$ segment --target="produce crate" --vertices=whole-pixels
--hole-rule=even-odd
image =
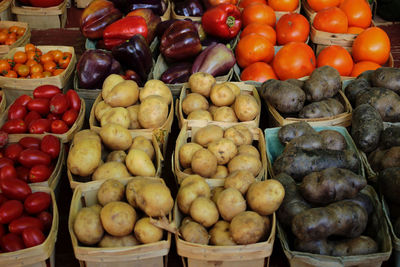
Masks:
[[[137,136],[144,136],[150,140],[154,134],[157,140],[162,151],[164,156],[166,155],[166,151],[168,140],[169,134],[171,130],[173,119],[174,118],[173,113],[174,106],[172,101],[169,108],[169,113],[167,119],[163,125],[159,128],[147,129],[128,129],[133,138]],[[91,110],[89,119],[89,123],[90,129],[98,133],[99,133],[101,129],[100,122],[98,122],[95,116],[95,109],[98,103],[103,100],[100,93],[94,102]]]
[[[161,17],[161,21],[165,21],[170,19],[171,17],[171,5],[172,1],[166,0],[163,1],[165,2],[167,6],[166,10],[162,16]]]
[[[160,177],[161,176],[163,157],[161,153],[161,151],[157,141],[154,135],[148,139],[152,142],[155,152],[155,158],[153,161],[154,166],[156,170],[156,177]],[[67,170],[67,174],[71,189],[75,190],[74,189],[78,186],[82,184],[85,184],[89,182],[92,182],[91,176],[89,177],[82,177],[72,174],[68,168]],[[108,154],[102,153],[102,159],[104,162]]]
[[[5,110],[6,108],[6,97],[3,91],[0,91],[1,100],[0,103],[0,117]]]
[[[31,186],[32,192],[45,192],[51,194],[52,204],[51,203],[52,217],[53,215],[52,225],[51,229],[47,237],[43,243],[37,246],[13,252],[4,253],[0,253],[0,266],[17,267],[47,267],[45,266],[55,267],[55,245],[57,237],[58,228],[59,224],[59,218],[55,195],[52,189],[47,187],[37,186]],[[49,263],[51,265],[46,265]]]
[[[382,196],[381,198],[383,211],[385,216],[386,221],[388,225],[389,230],[392,242],[395,265],[395,266],[399,266],[400,264],[400,241],[399,237],[395,234],[393,225],[390,218],[390,213],[389,208],[386,201],[385,202],[385,198]]]
[[[182,16],[175,13],[175,5],[173,1],[169,1],[171,2],[171,19],[176,19],[180,20],[189,19],[196,22],[201,22],[201,20],[202,16]]]
[[[0,2],[0,21],[12,21],[13,19],[13,15],[11,12],[11,6],[12,0],[4,0]]]
[[[75,0],[75,6],[78,8],[85,8],[94,0]]]
[[[224,128],[228,128],[240,124],[245,125],[252,128],[258,128],[260,119],[261,107],[261,101],[258,93],[256,88],[252,85],[246,84],[243,82],[231,82],[237,85],[241,89],[241,93],[244,94],[253,95],[259,107],[259,113],[254,120],[241,122],[225,122],[211,121],[220,126]],[[190,91],[186,82],[182,87],[179,99],[176,103],[176,114],[178,118],[179,127],[182,128],[183,125],[187,123],[189,129],[196,127],[203,127],[209,124],[210,122],[206,120],[188,120],[186,115],[184,113],[182,107],[182,103],[185,98]]]
[[[22,46],[22,47],[29,43],[31,35],[31,31],[29,27],[28,23],[23,22],[11,21],[0,21],[0,29],[3,28],[8,28],[12,26],[17,26],[22,27],[26,29],[25,33],[14,43],[11,45],[0,45],[0,57],[8,53],[11,49]]]
[[[97,203],[97,191],[104,181],[105,180],[79,185],[75,190],[72,197],[69,217],[68,222],[68,227],[71,238],[75,256],[80,262],[81,266],[92,267],[116,267],[145,266],[160,267],[167,266],[166,262],[170,247],[171,241],[171,233],[166,233],[164,239],[158,242],[127,247],[106,248],[90,247],[82,246],[78,241],[73,229],[73,224],[79,210],[86,206],[90,206]],[[133,178],[124,178],[119,180],[125,185]],[[148,178],[151,179],[157,179],[163,181],[161,178]]]
[[[18,0],[13,0],[11,9],[13,14],[15,14],[18,21],[21,21],[29,23],[30,27],[34,29],[64,28],[67,18],[67,0],[64,0],[60,5],[52,7],[44,8],[35,7],[27,6],[20,6],[16,1]]]
[[[84,99],[86,105],[85,120],[89,120],[90,114],[93,104],[98,96],[100,93],[101,95],[101,89],[81,89],[79,88],[79,84],[77,76],[77,75],[76,71],[74,75],[73,86],[74,89],[82,99]]]
[[[291,13],[300,13],[302,3],[301,0],[299,0],[299,2],[298,6],[294,11],[290,12],[279,11],[275,11],[276,19],[277,22],[283,15]]]
[[[51,133],[41,134],[10,134],[8,135],[9,139],[9,142],[17,142],[23,137],[27,136],[41,138],[46,135],[48,134],[53,135],[59,138],[62,144],[63,143],[67,143],[71,141],[75,133],[79,131],[83,126],[85,113],[85,102],[81,97],[81,108],[79,112],[79,114],[75,122],[66,133],[62,134],[55,134]],[[8,112],[8,111],[10,107],[8,107],[0,116],[0,126],[3,126],[7,120]]]
[[[366,255],[348,256],[338,257],[321,255],[291,250],[290,235],[286,233],[280,224],[277,225],[279,238],[285,254],[289,262],[291,267],[297,266],[318,267],[322,266],[337,267],[348,267],[352,266],[363,267],[377,267],[381,266],[383,262],[389,259],[392,248],[388,227],[386,221],[382,219],[384,215],[381,204],[375,191],[371,186],[367,185],[362,191],[371,197],[373,201],[374,210],[368,224],[366,231],[378,244],[380,252]]]
[[[36,46],[44,53],[49,51],[58,49],[64,52],[68,52],[72,53],[72,57],[70,62],[68,66],[60,75],[43,78],[35,79],[11,78],[0,76],[0,86],[4,91],[6,93],[7,101],[9,104],[13,103],[15,99],[24,94],[32,96],[33,90],[37,87],[41,85],[49,84],[54,85],[64,90],[64,92],[71,87],[70,83],[70,79],[74,71],[76,62],[76,56],[73,47],[67,46]],[[11,50],[2,58],[6,59],[12,58],[14,54],[18,51],[24,51],[24,47],[18,47]]]
[[[174,173],[176,178],[177,184],[181,184],[184,179],[190,175],[183,172],[179,159],[179,151],[182,146],[190,141],[193,133],[197,133],[195,132],[201,128],[193,128],[190,130],[188,130],[188,126],[185,122],[177,138],[174,153],[171,159],[173,164],[172,169]],[[262,168],[259,174],[255,178],[259,181],[264,180],[267,176],[267,163],[266,154],[263,152],[266,151],[263,132],[258,128],[251,128],[253,136],[253,146],[257,147],[261,158]],[[225,179],[209,178],[204,178],[210,186],[216,186],[224,182]],[[225,130],[230,127],[222,126],[216,123],[209,123],[220,126]]]

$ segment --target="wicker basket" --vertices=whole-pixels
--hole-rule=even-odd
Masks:
[[[31,30],[28,24],[28,23],[23,22],[11,21],[0,21],[0,29],[4,28],[8,28],[12,26],[15,26],[22,27],[26,29],[24,34],[11,45],[0,45],[0,57],[6,54],[12,49],[18,47],[22,47],[29,43],[31,35]]]
[[[13,16],[11,12],[11,6],[12,0],[4,0],[0,2],[0,21],[11,21],[13,20]]]
[[[6,97],[3,91],[0,91],[1,100],[0,103],[0,116],[2,115],[6,108]]]
[[[175,19],[180,20],[189,19],[196,22],[201,22],[201,16],[185,16],[179,15],[175,13],[175,5],[173,1],[171,1],[171,19]]]

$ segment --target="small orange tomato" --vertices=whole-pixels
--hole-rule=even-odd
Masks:
[[[55,70],[54,70],[52,74],[54,76],[61,74],[65,69],[60,68]]]
[[[11,70],[7,71],[7,73],[3,76],[10,78],[17,78],[18,76],[18,75],[15,71]]]
[[[7,38],[4,43],[6,45],[11,45],[16,42],[16,38]]]
[[[278,79],[274,71],[270,65],[264,62],[256,62],[246,67],[241,73],[240,77],[242,81],[253,80],[251,81],[263,82],[270,79]]]
[[[13,59],[16,63],[20,63],[24,64],[27,60],[27,55],[26,53],[21,51],[18,51],[14,54]]]
[[[8,71],[12,68],[11,67],[8,61],[4,59],[1,59],[0,62],[0,73],[4,74],[3,73]]]
[[[62,68],[67,68],[71,60],[71,57],[67,56],[63,56],[58,62],[59,67]]]
[[[16,63],[12,68],[14,71],[19,72],[17,71],[20,65],[23,65],[21,63]]]
[[[10,27],[9,27],[8,31],[11,33],[17,33],[19,27],[17,26],[12,26]]]
[[[38,73],[42,73],[43,71],[43,66],[40,64],[36,64],[30,67],[30,72],[31,74]]]
[[[0,43],[5,43],[6,39],[7,41],[8,35],[9,34],[2,32],[0,32]]]
[[[26,65],[22,64],[18,66],[17,72],[19,76],[24,77],[28,76],[30,72],[30,68]]]
[[[41,63],[45,63],[50,61],[54,61],[54,57],[53,55],[49,53],[44,53],[46,54],[41,55],[40,60]]]
[[[33,79],[44,78],[44,77],[43,73],[35,73],[30,76],[32,80]]]
[[[35,47],[32,43],[29,43],[25,45],[25,52],[29,52],[30,51],[34,52],[36,48]]]
[[[21,36],[25,33],[26,29],[22,27],[19,27],[17,31],[17,35],[20,36]]]
[[[59,62],[59,61],[63,56],[63,52],[59,50],[53,50],[52,53],[55,62]]]
[[[28,59],[26,63],[24,64],[30,67],[32,67],[34,65],[38,64],[38,62],[32,59]]]
[[[42,71],[43,77],[51,77],[52,75],[52,73],[48,71],[44,71],[43,73]]]
[[[47,61],[49,62],[44,63],[43,68],[45,71],[48,71],[52,73],[56,68],[57,67],[56,63],[52,61]]]

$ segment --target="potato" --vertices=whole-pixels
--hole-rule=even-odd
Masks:
[[[135,223],[137,219],[136,213],[133,207],[128,204],[124,202],[118,201],[108,203],[104,206],[100,213],[101,222],[105,230],[110,234],[114,236],[123,236],[127,235],[132,232]]]
[[[223,165],[228,163],[231,159],[237,155],[237,148],[233,141],[229,139],[223,138],[222,138],[217,141],[210,142],[207,149],[211,152],[216,156],[218,165]]]
[[[304,240],[295,239],[294,246],[295,250],[298,251],[306,252],[315,254],[326,255],[332,255],[333,243],[325,239],[319,240],[304,241]]]
[[[219,165],[218,164],[217,169],[216,173],[210,178],[218,179],[222,179],[227,177],[228,175],[228,170],[225,166],[221,165]]]
[[[100,214],[102,207],[100,204],[95,204],[88,207],[93,210],[97,213]]]
[[[396,68],[390,67],[380,67],[373,72],[371,76],[371,82],[374,87],[381,87],[386,88],[392,90],[397,93],[399,93],[400,91],[400,70]]]
[[[136,82],[132,80],[125,80],[117,84],[108,92],[104,98],[104,102],[108,104],[113,107],[127,107],[133,105],[138,101],[139,93],[139,88]]]
[[[243,211],[237,215],[233,218],[230,224],[230,232],[233,239],[235,243],[242,245],[257,243],[264,235],[265,231],[265,226],[264,219],[260,215],[255,212],[251,211]]]
[[[139,109],[138,116],[138,120],[141,126],[142,127],[147,129],[154,128],[158,128],[162,126],[166,122],[168,115],[168,110],[169,112],[168,106],[162,97],[154,95],[152,95],[145,98],[143,102],[141,102]]]
[[[152,183],[161,183],[161,181],[152,179],[149,179],[145,177],[134,177],[134,178],[130,180],[126,186],[125,195],[126,193],[126,198],[129,204],[135,208],[138,208],[136,201],[137,194],[145,184]]]
[[[235,112],[231,107],[223,106],[218,108],[217,109],[213,115],[213,120],[217,121],[226,122],[237,122],[238,120],[236,116]]]
[[[189,89],[190,88],[191,92],[200,94],[204,96],[205,97],[209,97],[210,93],[212,87],[216,82],[215,78],[210,74],[202,72],[198,72],[193,74],[189,77],[188,84]]]
[[[198,174],[203,177],[211,177],[216,173],[217,169],[217,159],[213,153],[208,150],[204,148],[201,148],[193,154],[191,165],[192,171],[197,174]]]
[[[112,74],[108,76],[107,77],[104,81],[102,86],[102,90],[101,95],[102,93],[102,97],[104,100],[111,91],[113,87],[120,83],[125,81],[125,79],[120,75],[116,74]]]
[[[299,118],[319,118],[330,117],[335,116],[344,112],[346,110],[345,109],[342,103],[341,103],[337,100],[333,98],[328,98],[330,99],[321,100],[323,101],[314,102],[303,107],[303,108],[299,113]]]
[[[131,176],[126,167],[125,164],[121,163],[122,162],[110,161],[112,162],[107,162],[98,167],[94,173],[93,172],[92,179],[94,181],[99,180],[103,180],[111,178],[120,178],[129,177]]]
[[[189,214],[190,207],[193,201],[197,198],[203,196],[209,198],[210,196],[210,189],[209,185],[204,181],[206,180],[198,175],[190,175],[183,180],[177,194],[176,200],[178,204],[179,209],[185,214]]]
[[[125,163],[126,154],[125,151],[121,150],[115,150],[117,151],[113,151],[107,155],[106,162],[117,161],[115,162]]]
[[[210,142],[216,141],[222,138],[224,134],[224,132],[222,128],[216,125],[208,125],[202,128],[201,128],[195,133],[193,138],[192,139],[194,142],[199,144],[204,147],[207,147]]]
[[[191,243],[195,243],[200,244],[207,245],[209,241],[209,236],[207,230],[200,224],[193,221],[189,221],[181,226],[179,230],[184,240]]]
[[[99,133],[103,143],[104,144],[110,149],[113,150],[126,150],[131,146],[132,142],[132,137],[129,131],[121,125],[113,123],[109,123],[100,128],[100,133]]]
[[[357,94],[366,90],[370,87],[370,85],[368,81],[364,79],[354,79],[349,82],[345,89],[345,94],[349,101],[353,106],[355,106],[356,98]]]
[[[211,192],[211,199],[216,205],[217,201],[217,200],[221,192],[225,190],[226,189],[222,186],[218,186],[218,187],[213,188]]]
[[[213,117],[215,113],[215,112],[219,107],[214,105],[210,105],[208,109],[208,110]]]
[[[236,245],[230,233],[230,223],[223,221],[218,221],[209,232],[210,236],[210,244],[218,246],[232,246]]]
[[[322,137],[318,134],[307,134],[295,138],[293,139],[288,143],[286,145],[283,153],[285,153],[290,150],[294,148],[300,148],[304,150],[308,150],[321,149],[325,148],[325,146]]]
[[[285,194],[285,190],[282,184],[276,180],[270,179],[263,181],[258,181],[251,184],[247,192],[246,196],[247,202],[251,209],[255,211],[261,215],[270,215],[278,209],[282,202],[284,198]]]
[[[187,115],[196,110],[206,110],[209,108],[209,104],[206,98],[200,94],[196,93],[191,93],[186,95],[182,102],[182,108],[183,112]]]
[[[224,133],[224,138],[230,139],[234,142],[236,146],[244,145],[244,144],[248,145],[252,144],[253,140],[253,136],[252,133],[246,126],[242,125],[235,125],[235,126],[228,128]]]
[[[399,191],[400,189],[400,167],[392,167],[394,168],[389,168],[384,170],[379,173],[378,180],[381,191],[381,192],[390,203],[396,203],[398,206],[400,203]]]
[[[190,215],[194,220],[202,225],[207,228],[215,224],[218,220],[219,219],[219,215],[218,210],[216,205],[213,201],[206,197],[199,197],[194,200],[190,206]]]
[[[190,174],[188,175],[193,175],[194,174],[191,168],[187,168],[183,170],[183,173]]]
[[[187,119],[190,120],[205,120],[212,121],[213,119],[211,113],[206,110],[194,110],[188,115]]]
[[[294,123],[288,124],[280,128],[278,132],[278,137],[281,143],[284,144],[288,142],[297,137],[299,137],[303,135],[308,135],[317,134],[317,133],[311,126],[311,125],[306,122],[302,121],[298,122]]]
[[[382,133],[380,139],[380,144],[386,148],[389,148],[395,146],[400,146],[400,127],[396,126],[391,126],[386,128],[385,128]]]
[[[255,157],[259,159],[260,159],[260,154],[257,148],[252,145],[241,145],[236,149],[238,150],[238,154],[247,154]]]
[[[134,176],[138,176],[153,177],[156,175],[156,171],[155,167],[153,163],[146,152],[143,151],[138,149],[131,149],[128,154],[126,158],[126,165],[128,169]]]
[[[304,82],[303,80],[293,79],[286,79],[288,80],[284,80],[287,82],[298,87],[302,88],[304,86]]]
[[[262,216],[262,217],[264,221],[265,230],[262,239],[268,239],[268,238],[270,234],[272,225],[271,225],[272,223],[270,217],[271,216]]]
[[[246,170],[250,172],[256,177],[262,170],[262,164],[260,160],[255,157],[248,154],[240,154],[236,156],[228,163],[228,167],[229,173],[231,173],[240,170]]]
[[[254,97],[255,96],[242,94],[238,96],[237,95],[234,105],[234,110],[237,117],[240,121],[250,121],[255,119],[256,117],[260,112],[260,107]]]
[[[193,158],[193,154],[199,150],[202,149],[202,146],[196,143],[190,142],[181,146],[181,147],[179,150],[179,159],[180,163],[183,168],[187,168],[191,166],[192,158]]]
[[[122,183],[115,179],[110,179],[106,181],[100,186],[100,187],[97,193],[97,198],[99,203],[103,206],[111,202],[117,201],[121,201],[124,197],[125,190],[125,186]]]
[[[371,238],[366,236],[360,236],[358,237],[341,241],[334,242],[334,245],[333,250],[331,255],[334,256],[344,256],[363,255],[367,255],[377,253],[379,248],[377,243]]]
[[[147,81],[144,86],[140,91],[140,102],[143,102],[145,98],[146,98],[151,95],[157,95],[162,97],[167,104],[168,106],[172,101],[173,100],[171,91],[167,85],[163,82],[159,80],[152,79]]]
[[[325,149],[338,150],[344,150],[347,148],[347,144],[345,139],[343,135],[339,132],[334,130],[324,130],[319,132],[319,136],[321,136],[324,144]]]
[[[95,116],[98,121],[101,121],[102,116],[110,109],[113,108],[108,104],[107,104],[103,101],[101,101],[96,105],[95,110]]]
[[[145,183],[140,189],[137,193],[136,198],[136,202],[139,208],[145,212],[147,216],[152,217],[158,217],[167,216],[171,211],[173,207],[174,203],[171,193],[169,189],[165,184],[159,183]]]
[[[220,193],[217,199],[217,203],[218,210],[222,218],[226,221],[231,221],[233,217],[234,217],[241,212],[246,210],[246,201],[243,197],[241,193],[235,188],[230,187],[224,190]]]
[[[131,129],[139,129],[141,128],[140,124],[138,120],[138,114],[140,106],[139,104],[135,104],[137,105],[130,106],[126,108],[128,112],[130,120],[130,124],[128,128]]]
[[[243,195],[246,193],[250,185],[255,182],[255,178],[253,174],[251,172],[244,170],[239,170],[229,174],[229,175],[225,180],[224,187],[227,188],[233,187],[240,191]]]
[[[396,146],[387,150],[383,157],[383,159],[381,163],[382,168],[385,169],[395,167],[400,167],[400,146]]]
[[[155,150],[151,141],[148,139],[142,136],[138,136],[134,138],[132,144],[129,149],[136,149],[144,151],[149,157],[152,161],[154,158],[155,154]]]
[[[235,96],[236,97],[240,95],[241,94],[241,90],[239,86],[234,83],[230,82],[225,82],[224,85],[230,88],[234,94]]]
[[[100,123],[102,128],[103,127],[109,123],[113,123],[118,124],[127,129],[130,125],[130,118],[129,113],[127,109],[122,107],[114,107],[116,108],[112,108],[105,112],[101,119]]]
[[[226,84],[228,83],[222,83],[220,84],[215,84],[211,89],[210,96],[211,102],[215,105],[220,107],[223,106],[229,106],[234,103],[235,99],[235,95],[231,88]]]
[[[133,235],[129,234],[125,236],[120,237],[116,237],[106,234],[104,236],[98,245],[103,248],[114,247],[125,247],[136,246],[140,244],[140,243]]]
[[[342,84],[340,74],[336,69],[330,66],[326,65],[326,66],[319,67],[312,72],[308,80],[306,80],[304,84],[303,89],[306,94],[307,100],[311,102],[320,101],[327,98],[330,98],[336,95],[342,87]]]
[[[103,237],[104,231],[102,224],[100,220],[100,214],[94,210],[90,208],[86,207],[81,209],[76,216],[73,227],[75,235],[80,242],[86,245],[94,245],[100,241]]]
[[[371,168],[376,172],[383,170],[382,166],[382,162],[384,158],[385,154],[388,150],[389,149],[382,149],[378,147],[378,148],[370,153],[368,157],[368,163],[369,163]]]
[[[148,217],[143,217],[137,221],[134,227],[134,234],[137,240],[144,244],[153,243],[161,240],[163,236],[163,230],[157,227],[150,223],[150,218]]]

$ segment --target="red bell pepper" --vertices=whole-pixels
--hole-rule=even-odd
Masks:
[[[121,19],[113,23],[106,27],[103,33],[103,38],[106,48],[111,50],[113,47],[119,45],[128,40],[132,37],[137,34],[141,34],[145,39],[148,34],[148,30],[146,22],[144,18],[139,16],[130,16]]]
[[[220,38],[227,39],[231,39],[235,37],[239,33],[241,26],[241,16],[240,11],[238,7],[232,4],[220,4],[220,5],[213,7],[205,12],[202,17],[202,25],[205,32],[209,34]]]

